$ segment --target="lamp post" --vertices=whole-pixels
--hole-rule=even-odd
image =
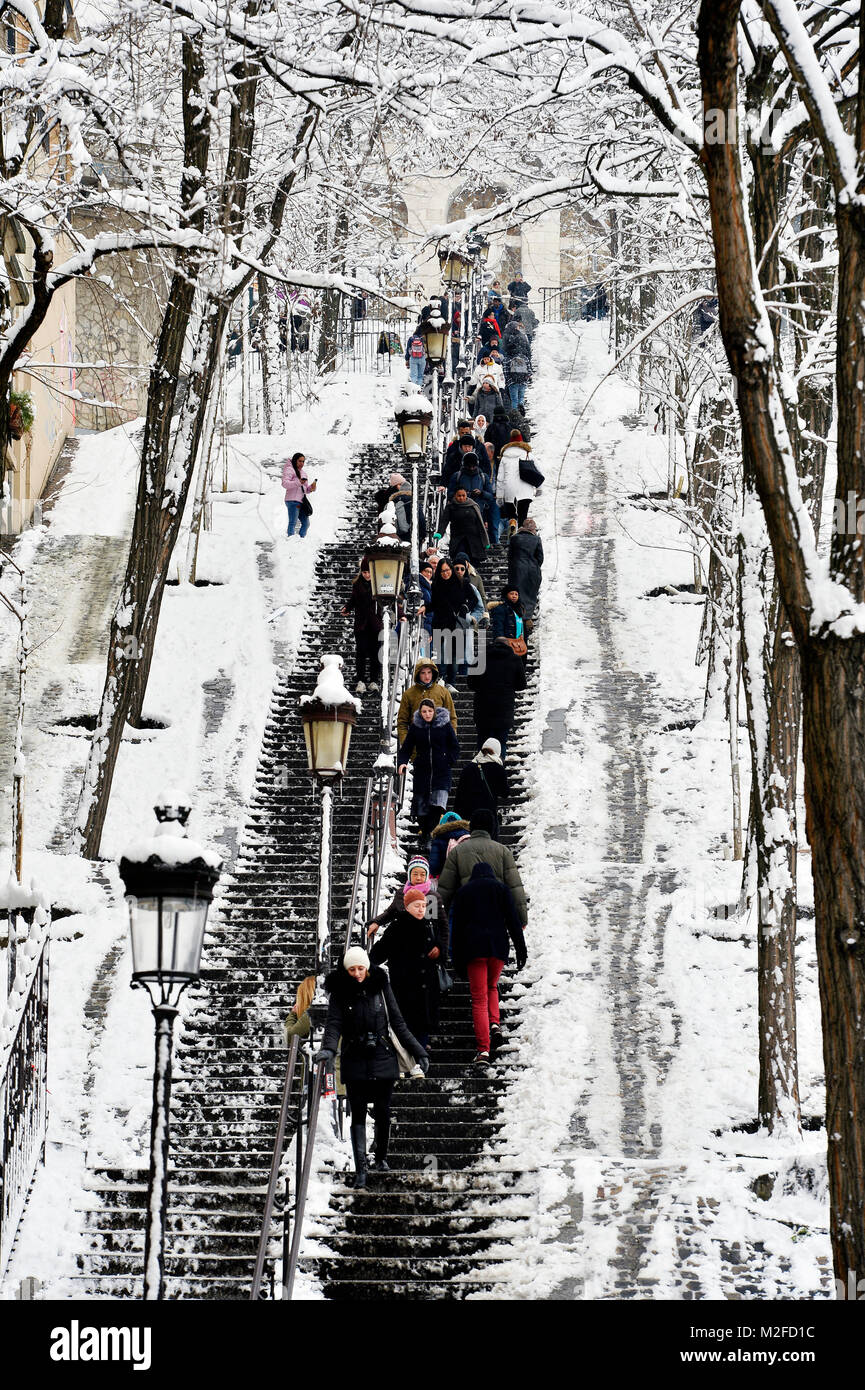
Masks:
[[[456,413],[456,395],[460,395],[460,405],[464,406],[463,395],[463,386],[466,368],[465,355],[466,305],[466,288],[469,283],[472,266],[469,248],[445,243],[438,251],[442,277],[454,297],[459,291],[460,305],[460,343],[457,370],[457,390],[453,392],[451,404],[452,424]]]
[[[419,395],[403,397],[394,412],[399,429],[403,455],[412,466],[412,511],[410,565],[410,581],[407,597],[407,613],[412,620],[416,617],[420,604],[418,514],[419,488],[419,460],[425,456],[432,413],[432,409],[426,399]]]
[[[129,909],[133,967],[131,985],[144,987],[150,996],[155,1022],[155,1057],[148,1199],[145,1232],[143,1300],[162,1300],[164,1287],[164,1250],[168,1192],[168,1168],[173,1027],[182,990],[199,979],[201,954],[209,906],[222,864],[217,855],[189,838],[185,827],[191,808],[183,797],[173,796],[154,808],[158,824],[156,834],[131,846],[118,865]]]
[[[394,505],[390,502],[380,516],[380,530],[375,542],[365,550],[369,563],[372,595],[381,604],[383,621],[382,640],[381,747],[383,753],[391,754],[391,733],[388,720],[389,702],[389,659],[391,604],[396,609],[408,553],[408,544],[400,541],[396,533]]]
[[[448,342],[450,323],[442,317],[440,308],[436,308],[419,329],[425,341],[427,359],[432,370],[433,449],[435,465],[438,471],[441,462],[440,451],[439,371],[445,360],[448,353]]]
[[[352,730],[357,721],[360,704],[346,689],[342,672],[344,663],[338,653],[321,656],[319,674],[313,695],[300,701],[309,772],[320,785],[322,800],[322,817],[319,877],[319,906],[315,973],[317,978],[316,1003],[320,1005],[319,993],[323,974],[330,968],[332,798],[333,786],[341,780],[346,768]]]

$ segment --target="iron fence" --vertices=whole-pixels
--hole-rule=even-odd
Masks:
[[[27,943],[36,959],[23,982],[21,1012],[13,1037],[1,1054],[3,1070],[0,1079],[0,1215],[0,1276],[4,1274],[38,1163],[43,1160],[48,1117],[47,1066],[50,914],[37,907],[7,913],[10,954],[23,925],[27,924]]]
[[[552,323],[568,322],[608,317],[609,308],[607,287],[602,281],[591,284],[582,283],[563,287],[541,287],[540,292],[542,300],[542,321]]]

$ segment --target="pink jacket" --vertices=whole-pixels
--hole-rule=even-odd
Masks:
[[[303,498],[304,494],[310,492],[310,485],[305,466],[301,467],[300,480],[296,474],[290,459],[283,465],[282,476],[282,484],[284,488],[285,500],[300,502]]]

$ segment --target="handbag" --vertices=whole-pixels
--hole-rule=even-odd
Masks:
[[[441,957],[438,961],[433,962],[436,968],[438,986],[441,996],[447,995],[454,985],[454,979],[453,975],[442,962]],[[428,945],[432,947],[436,945],[435,935],[431,929],[428,938]]]
[[[446,996],[454,986],[454,978],[452,973],[443,965],[437,963],[437,968],[439,988],[441,995]]]
[[[534,487],[538,488],[543,485],[545,478],[530,459],[527,458],[519,461],[519,474],[521,481],[529,484]]]
[[[313,508],[311,503],[307,494],[304,495],[300,505],[299,512],[300,516],[311,516],[313,513]]]
[[[510,638],[506,637],[504,639],[508,644],[515,655],[522,657],[527,655],[527,643],[523,637]]]
[[[382,997],[388,1029],[388,1035],[397,1057],[400,1076],[409,1075],[416,1066],[416,1061],[401,1044],[390,1023],[388,1008],[385,994],[382,991]]]

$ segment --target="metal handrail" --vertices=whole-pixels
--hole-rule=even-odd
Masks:
[[[372,908],[374,917],[378,910],[383,875],[384,859],[383,849],[386,839],[391,807],[393,802],[394,779],[391,774],[387,779],[387,791],[385,801],[384,813],[381,823],[381,845],[378,860],[373,891]]]
[[[292,1038],[287,1065],[277,1131],[271,1162],[270,1173],[250,1295],[250,1301],[257,1301],[260,1294],[277,1185],[290,1103],[290,1095],[295,1073],[299,1048],[299,1038],[296,1033]]]
[[[371,775],[367,780],[361,826],[361,831],[358,842],[354,875],[349,904],[346,928],[345,945],[346,952],[350,947],[363,863],[368,853],[367,845],[370,829],[370,816],[374,779]]]
[[[319,1061],[315,1066],[312,1081],[307,1139],[302,1171],[295,1202],[295,1220],[291,1241],[288,1265],[283,1271],[283,1300],[291,1300],[298,1261],[304,1213],[311,1171],[319,1103],[321,1095],[324,1071],[324,1062]]]

